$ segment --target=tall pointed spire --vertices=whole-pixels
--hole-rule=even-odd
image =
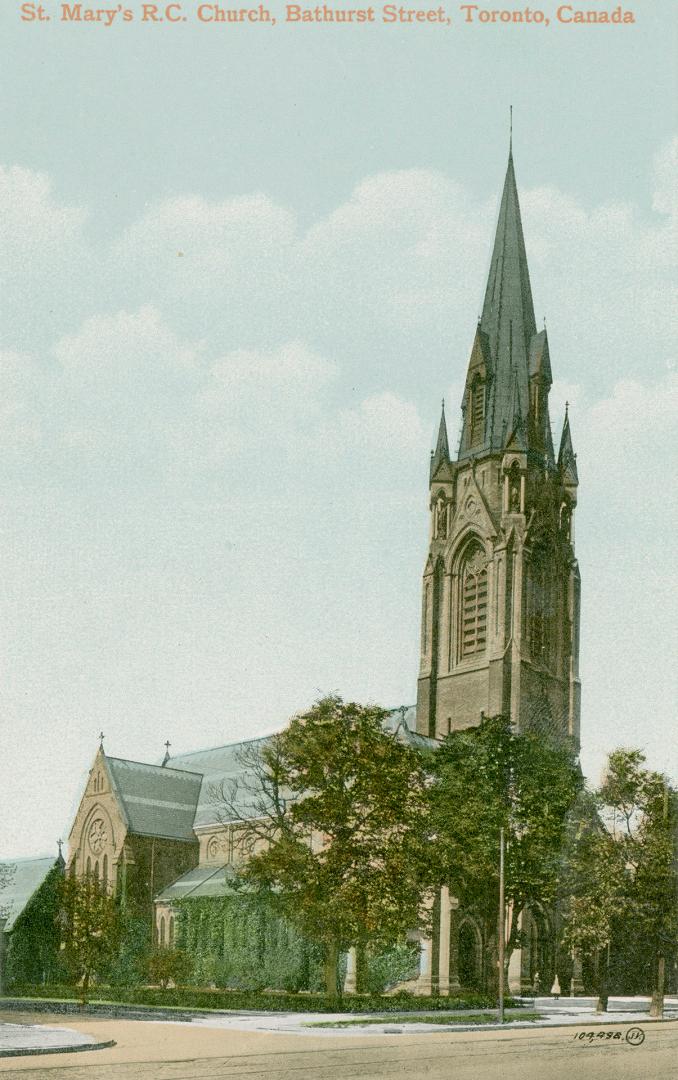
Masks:
[[[436,448],[431,461],[431,474],[432,476],[443,461],[449,461],[449,446],[445,413],[445,403],[443,398],[442,404],[441,416],[437,441]]]
[[[480,329],[486,336],[493,369],[492,411],[494,419],[494,430],[488,432],[491,444],[496,446],[501,438],[501,429],[508,419],[507,414],[513,391],[513,367],[518,372],[522,416],[526,417],[528,405],[529,357],[530,342],[536,331],[536,325],[511,145],[480,324]]]
[[[493,357],[500,357],[508,340],[509,324],[513,322],[515,332],[527,343],[536,329],[536,325],[514,167],[512,148],[509,155],[494,244],[481,318],[481,329],[488,334]]]

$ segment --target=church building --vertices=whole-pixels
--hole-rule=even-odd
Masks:
[[[475,329],[461,407],[464,420],[456,453],[449,446],[444,406],[429,475],[430,541],[423,579],[420,666],[416,706],[392,711],[387,726],[412,744],[432,745],[451,731],[479,724],[483,715],[507,714],[517,732],[535,728],[579,743],[580,685],[578,669],[580,582],[574,551],[574,517],[579,483],[567,412],[556,456],[548,407],[552,375],[547,332],[536,325],[512,154],[510,152],[481,316]],[[68,865],[73,874],[91,873],[154,916],[158,943],[170,945],[175,941],[176,899],[227,895],[233,869],[241,859],[237,822],[219,821],[213,792],[239,772],[242,743],[170,757],[155,766],[109,757],[100,746],[70,835]],[[443,887],[437,900],[434,938],[420,941],[421,960],[416,989],[444,993],[483,985],[483,929]],[[529,989],[537,966],[544,975],[555,963],[544,951],[554,935],[549,912],[525,913],[523,947],[512,956],[508,982],[512,990]]]

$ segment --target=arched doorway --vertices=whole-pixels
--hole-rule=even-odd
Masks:
[[[555,963],[553,935],[548,915],[537,904],[527,912],[527,926],[529,950],[528,961],[528,969],[529,985],[531,989],[535,988],[538,975],[539,991],[547,994],[555,976]]]
[[[459,925],[458,938],[458,968],[461,987],[465,989],[480,990],[482,986],[482,941],[480,933],[476,925],[470,919],[466,919]]]

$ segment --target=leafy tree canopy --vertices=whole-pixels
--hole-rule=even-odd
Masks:
[[[496,917],[498,890],[498,853],[500,829],[504,827],[506,840],[506,898],[512,912],[507,954],[518,944],[518,915],[528,903],[550,904],[556,896],[562,844],[568,815],[582,786],[582,778],[572,746],[541,731],[515,732],[506,716],[484,717],[480,726],[451,733],[431,756],[430,767],[435,780],[431,791],[432,825],[435,836],[434,855],[439,882],[447,882],[465,907],[484,913],[491,921]]]
[[[106,972],[119,947],[120,929],[118,911],[114,900],[98,880],[90,875],[80,878],[68,874],[60,883],[60,902],[57,918],[61,933],[64,962],[81,988],[82,1001],[86,1003],[89,987],[94,977]]]
[[[256,759],[243,762],[243,775],[249,776],[221,795],[222,809],[233,818],[245,799],[253,817],[244,828],[243,844],[252,854],[243,871],[249,881],[273,890],[284,913],[309,939],[323,943],[328,959],[328,991],[333,991],[339,949],[368,942],[391,943],[426,918],[422,903],[428,817],[427,779],[419,754],[383,728],[387,713],[381,708],[345,702],[334,694],[318,701],[308,712],[293,719],[286,731],[257,746]]]

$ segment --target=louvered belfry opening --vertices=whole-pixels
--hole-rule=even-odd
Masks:
[[[462,575],[461,648],[461,657],[463,658],[484,653],[486,647],[487,631],[487,600],[488,592],[487,569],[484,553],[479,543],[474,543],[469,546],[464,559]]]
[[[471,420],[470,427],[471,445],[476,445],[482,442],[484,437],[485,415],[485,385],[483,381],[478,378],[473,383],[471,394]]]

